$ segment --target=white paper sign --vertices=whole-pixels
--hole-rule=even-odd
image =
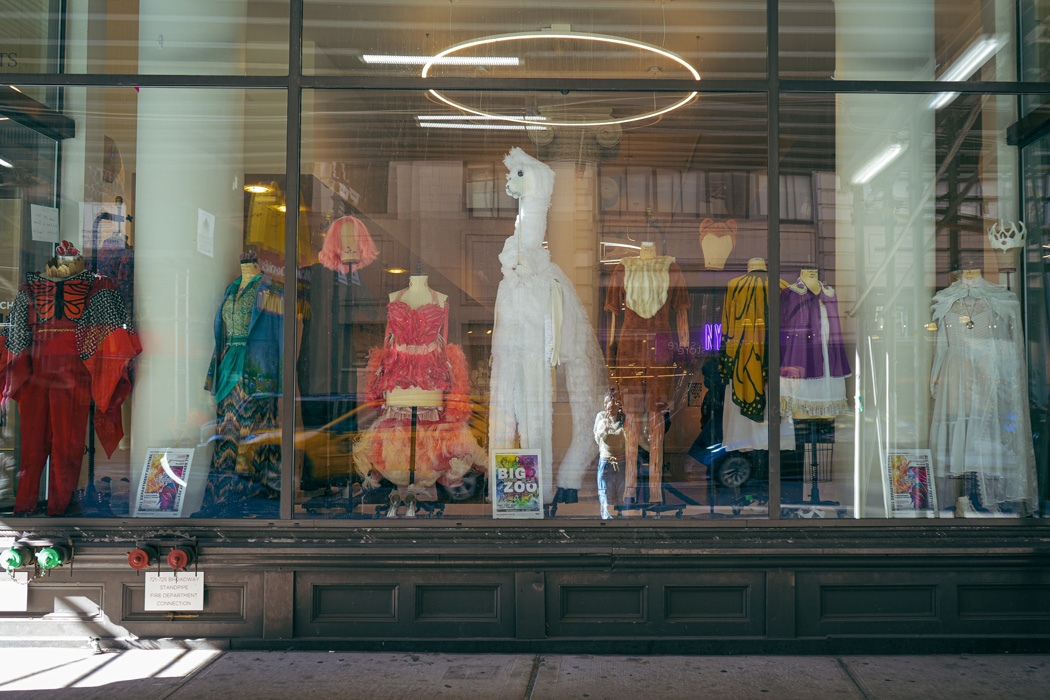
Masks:
[[[26,612],[28,608],[28,572],[13,572],[9,574],[0,570],[0,612]]]
[[[31,230],[32,240],[37,241],[55,243],[59,243],[59,213],[57,208],[31,204]]]
[[[199,252],[210,257],[214,257],[214,240],[215,216],[201,209],[198,209],[198,217],[197,248]]]
[[[202,611],[204,606],[204,573],[195,573],[181,572],[176,575],[175,573],[147,573],[145,577],[145,611]]]

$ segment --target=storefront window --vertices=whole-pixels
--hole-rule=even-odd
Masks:
[[[818,205],[812,232],[797,231],[785,222],[781,227],[780,393],[785,425],[792,424],[788,444],[781,444],[782,506],[783,517],[1025,517],[1040,511],[1040,498],[1031,427],[1036,404],[1045,393],[1045,358],[1036,356],[1029,371],[1023,305],[1026,295],[1043,296],[1041,275],[1030,276],[1027,285],[1019,270],[1026,246],[1025,233],[1039,219],[1021,216],[1017,148],[1006,141],[1007,128],[1016,121],[1016,99],[963,95],[934,112],[926,95],[789,96],[783,98],[781,118],[784,167],[810,172]],[[1028,397],[1029,377],[1037,389]]]
[[[780,5],[780,76],[794,79],[871,80],[1017,81],[1016,46],[1016,3],[1011,0],[892,0],[876,3],[859,0],[781,0]]]
[[[1045,2],[780,1],[778,55],[767,56],[767,2],[518,2],[503,0],[306,1],[292,22],[290,1],[34,0],[0,5],[0,108],[0,311],[3,315],[0,515],[241,518],[734,518],[1026,517],[1043,513],[1049,475],[1046,246],[1046,97],[1038,86],[1014,84],[1025,95],[937,92],[941,82],[1042,81]],[[289,76],[289,49],[302,21],[302,71]]]
[[[519,125],[455,111],[422,96],[380,92],[308,91],[303,100],[312,117],[303,137],[304,200],[308,222],[301,231],[301,255],[315,261],[300,274],[309,283],[298,366],[303,451],[297,512],[331,517],[440,512],[455,517],[504,515],[498,507],[526,508],[531,494],[541,516],[543,500],[560,517],[766,515],[769,453],[726,462],[719,446],[722,375],[733,370],[719,354],[724,342],[724,285],[766,256],[765,102],[762,96],[701,94],[675,110],[631,124],[609,124],[679,100],[679,94],[505,92],[492,95],[448,93],[447,98],[493,116],[534,108],[538,118]],[[498,453],[515,448],[539,450],[536,491],[503,494]],[[812,216],[811,191],[790,181],[801,216]],[[599,441],[606,452],[599,471]]]
[[[0,5],[0,73],[80,73],[222,75],[286,75],[288,70],[288,0],[185,0],[173,3],[155,0],[20,0]]]
[[[406,0],[394,3],[377,0],[349,3],[332,0],[305,0],[303,71],[308,75],[342,75],[419,77],[428,57],[445,56],[424,75],[481,78],[691,79],[688,71],[665,55],[673,52],[707,79],[762,78],[766,71],[766,2],[749,0],[728,4],[703,0],[677,0],[673,2],[637,2],[633,0],[614,0],[605,3],[552,1],[523,3],[507,0],[450,3],[445,0]]]
[[[5,399],[0,506],[7,515],[183,517],[277,516],[281,468],[279,424],[281,405],[282,264],[276,265],[277,276],[256,272],[268,255],[281,256],[284,224],[279,190],[272,190],[265,206],[257,205],[249,188],[283,179],[286,96],[283,91],[124,88],[65,88],[63,116],[73,124],[67,137],[57,142],[35,134],[12,118],[0,121],[5,309],[3,372]],[[269,173],[266,182],[250,179],[248,173]]]

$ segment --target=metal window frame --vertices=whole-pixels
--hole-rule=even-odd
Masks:
[[[286,182],[299,183],[301,176],[302,95],[304,90],[406,91],[439,90],[629,92],[698,92],[702,94],[766,94],[767,113],[767,169],[769,182],[780,181],[780,100],[784,94],[931,94],[945,92],[997,96],[1050,95],[1050,82],[924,81],[797,80],[780,78],[779,0],[766,0],[767,57],[765,78],[734,80],[684,80],[489,78],[431,78],[384,76],[311,76],[301,73],[305,0],[289,0],[289,63],[286,75],[147,75],[98,73],[76,74],[4,73],[5,84],[32,87],[134,87],[244,89],[283,89],[287,95],[286,126]],[[817,527],[887,527],[952,528],[946,521],[863,519],[848,521],[809,520],[805,524],[780,521],[780,431],[769,428],[769,513],[761,523],[808,530]],[[33,105],[6,97],[0,100],[0,112],[57,140],[73,136],[74,120],[28,99]],[[358,519],[293,519],[295,449],[282,449],[282,486],[279,524],[308,524],[319,528],[360,527]],[[768,187],[767,263],[771,280],[780,278],[780,188]],[[283,331],[286,351],[283,358],[284,396],[295,396],[296,325],[285,321]],[[769,426],[778,425],[780,416],[780,384],[771,381],[768,388]],[[283,445],[295,445],[295,411],[282,411],[281,433]],[[284,240],[286,252],[298,249],[298,218],[288,216]],[[297,285],[286,285],[283,305],[284,319],[295,318]],[[779,294],[769,296],[771,338],[779,335]],[[664,520],[660,528],[703,529],[707,520],[673,522]],[[1033,522],[1006,520],[982,523],[994,527],[1031,527],[1043,524],[1037,519]],[[286,195],[288,210],[299,211],[300,187],[289,187]],[[383,527],[443,526],[440,521],[419,520],[412,523],[388,522]],[[92,518],[64,518],[63,525],[80,526],[111,521]],[[285,279],[296,279],[296,255],[285,255]],[[769,366],[780,366],[779,343],[769,343]],[[562,521],[557,524],[575,529],[595,526],[590,520]],[[612,532],[641,527],[638,523],[627,521],[612,526]],[[718,526],[748,527],[748,520],[717,521]],[[52,518],[21,519],[26,525],[53,523]],[[169,521],[134,520],[143,526],[170,525]],[[200,524],[241,523],[245,521],[208,520]],[[484,526],[489,520],[466,520],[472,526]],[[1019,62],[1022,49],[1021,41],[1014,41]],[[1020,140],[1033,134],[1031,127]],[[512,526],[501,520],[501,527]]]

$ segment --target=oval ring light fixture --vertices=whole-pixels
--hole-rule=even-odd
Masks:
[[[697,82],[701,79],[698,71],[677,54],[648,43],[620,37],[580,32],[541,31],[537,32],[523,32],[489,36],[463,42],[445,49],[433,56],[422,68],[421,77],[426,78],[431,68],[449,55],[475,47],[508,42],[550,39],[567,39],[629,47],[655,54],[673,61],[687,70]],[[579,127],[592,127],[618,125],[655,118],[680,108],[691,102],[699,93],[694,90],[678,101],[664,108],[624,118],[580,121],[542,120],[542,126]],[[536,127],[537,123],[534,117],[495,114],[475,109],[447,97],[437,90],[431,89],[429,93],[437,100],[454,109],[486,119],[492,119]]]

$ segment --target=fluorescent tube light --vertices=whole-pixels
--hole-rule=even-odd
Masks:
[[[505,56],[482,57],[448,56],[443,57],[423,56],[377,55],[366,54],[361,56],[361,61],[370,64],[407,65],[447,65],[470,66],[517,66],[521,63],[519,57]]]
[[[492,120],[495,121],[506,121],[506,117],[495,115],[483,115],[444,114],[440,115],[417,115],[416,118],[419,121],[437,122],[435,121],[451,121],[455,122]],[[520,118],[527,122],[542,122],[548,119],[544,116],[524,116]]]
[[[967,48],[963,53],[937,80],[944,82],[955,82],[967,80],[993,56],[1007,44],[1007,36],[1002,34],[991,36],[983,35]],[[957,97],[959,93],[939,93],[930,97],[927,103],[927,107],[934,110],[939,109],[949,104]]]
[[[0,166],[8,168],[14,168],[13,164],[2,158],[0,158]]]
[[[433,122],[419,120],[419,126],[423,128],[440,128],[447,129],[480,130],[544,131],[548,128],[540,125],[524,124],[479,124],[455,122]]]
[[[857,185],[867,184],[878,174],[897,158],[906,150],[906,146],[901,143],[892,143],[876,156],[857,170],[851,179],[851,183]]]

